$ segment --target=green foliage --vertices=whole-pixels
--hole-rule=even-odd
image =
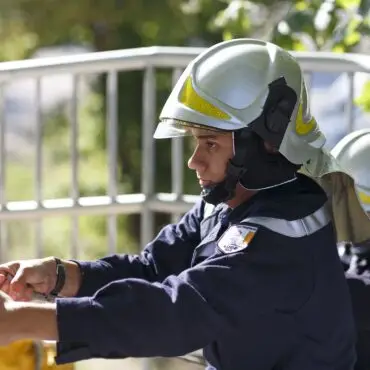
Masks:
[[[364,110],[364,111],[369,112],[370,112],[370,81],[369,81],[364,84],[364,85],[362,93],[360,97],[356,99],[356,104]]]
[[[268,1],[250,0],[252,1],[224,0],[223,7],[212,20],[213,28],[221,29],[225,39],[243,36],[259,37],[266,38],[286,48],[293,50],[331,50],[343,52],[351,51],[359,43],[361,36],[369,34],[369,12],[370,2],[366,0],[318,0]],[[203,0],[197,1],[202,4]]]

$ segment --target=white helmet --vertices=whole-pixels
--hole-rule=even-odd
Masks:
[[[370,212],[370,129],[363,129],[352,132],[339,141],[336,146],[332,149],[331,153],[345,172],[353,178],[355,183],[356,191],[360,201],[367,212]]]
[[[319,155],[325,139],[310,111],[306,87],[301,69],[297,61],[286,51],[272,43],[252,39],[242,38],[219,43],[203,52],[190,63],[177,82],[163,108],[154,138],[168,138],[187,135],[194,126],[211,130],[233,131],[235,154],[229,162],[225,180],[210,189],[203,189],[202,195],[207,202],[215,204],[232,198],[236,184],[240,182],[245,188],[257,190],[273,187],[292,180],[300,166],[312,160]],[[266,154],[263,145],[264,140],[272,145],[281,155]]]
[[[259,40],[243,38],[219,43],[201,53],[197,58],[190,63],[177,82],[164,106],[160,115],[160,122],[153,138],[168,138],[187,135],[186,125],[193,124],[210,129],[234,131],[255,125],[254,129],[264,140],[276,145],[280,153],[292,163],[301,165],[311,159],[325,143],[325,139],[310,111],[306,87],[300,66],[290,53],[274,44]],[[266,121],[259,125],[255,123],[264,113]]]

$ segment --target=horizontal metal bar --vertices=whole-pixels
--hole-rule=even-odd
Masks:
[[[183,47],[164,47],[155,46],[151,47],[136,48],[112,51],[87,53],[77,55],[35,59],[6,62],[0,63],[0,81],[7,81],[15,78],[34,77],[39,77],[59,73],[99,73],[111,70],[139,70],[144,69],[149,65],[156,67],[171,68],[183,68],[203,50],[203,48]],[[354,72],[365,72],[370,73],[370,55],[358,54],[342,54],[327,52],[291,52],[299,61],[304,70],[311,71]]]
[[[176,194],[172,194],[160,193],[148,199],[142,194],[119,195],[113,199],[109,196],[83,197],[78,198],[75,205],[73,198],[67,198],[44,200],[39,205],[37,201],[18,201],[6,203],[0,211],[0,221],[6,220],[39,219],[52,216],[89,215],[100,214],[98,215],[117,214],[129,214],[140,213],[146,202],[150,210],[157,212],[170,213],[174,212],[181,213],[187,212],[199,197],[192,195],[185,195],[176,200]]]
[[[78,74],[93,73],[99,73],[114,70],[139,70],[144,69],[149,65],[168,68],[184,67],[197,55],[203,50],[202,48],[180,47],[154,47],[135,48],[102,52],[87,53],[74,55],[15,61],[0,63],[0,81],[10,80],[16,78],[33,77],[37,76],[39,77],[59,73],[74,73]]]
[[[170,193],[158,193],[151,197],[148,202],[148,206],[151,210],[155,212],[170,213],[184,213],[188,211],[194,204],[198,199],[199,201],[199,196],[195,195],[185,195],[179,196],[178,194]]]
[[[338,73],[347,72],[361,72],[370,73],[370,55],[358,54],[351,53],[341,54],[330,52],[291,52],[292,55],[297,58],[303,70],[313,72],[340,72]]]

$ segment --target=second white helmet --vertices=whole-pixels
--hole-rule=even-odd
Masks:
[[[336,146],[332,149],[331,153],[343,170],[352,177],[355,183],[356,192],[363,207],[367,212],[370,212],[370,129],[363,129],[352,132],[339,141]]]

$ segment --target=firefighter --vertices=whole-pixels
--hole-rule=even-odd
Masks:
[[[27,336],[58,341],[56,362],[63,363],[97,357],[109,358],[126,357],[178,356],[203,348],[208,369],[351,370],[355,361],[355,330],[349,293],[337,251],[335,234],[326,192],[313,180],[297,171],[322,157],[325,139],[309,110],[307,91],[300,66],[288,52],[271,43],[252,39],[236,39],[217,44],[200,54],[186,69],[178,81],[163,108],[154,137],[158,139],[189,135],[195,141],[195,149],[187,165],[196,173],[201,189],[201,198],[179,223],[164,227],[140,255],[113,255],[94,261],[71,261],[50,257],[43,259],[11,262],[0,266],[2,290],[16,300],[25,300],[35,291],[59,296],[54,303],[35,304],[2,299],[0,344]]]
[[[355,321],[357,325],[358,336],[356,348],[357,352],[357,358],[355,370],[366,370],[370,369],[370,239],[363,237],[354,243],[349,237],[347,241],[343,241],[339,247],[341,258],[346,271],[346,275],[352,299]],[[338,162],[341,167],[354,179],[356,194],[365,210],[370,216],[370,129],[363,129],[352,132],[345,137],[333,148],[331,152],[333,156]],[[370,219],[368,224],[363,226],[365,230],[370,230]],[[353,218],[352,224],[357,225],[356,218]]]

